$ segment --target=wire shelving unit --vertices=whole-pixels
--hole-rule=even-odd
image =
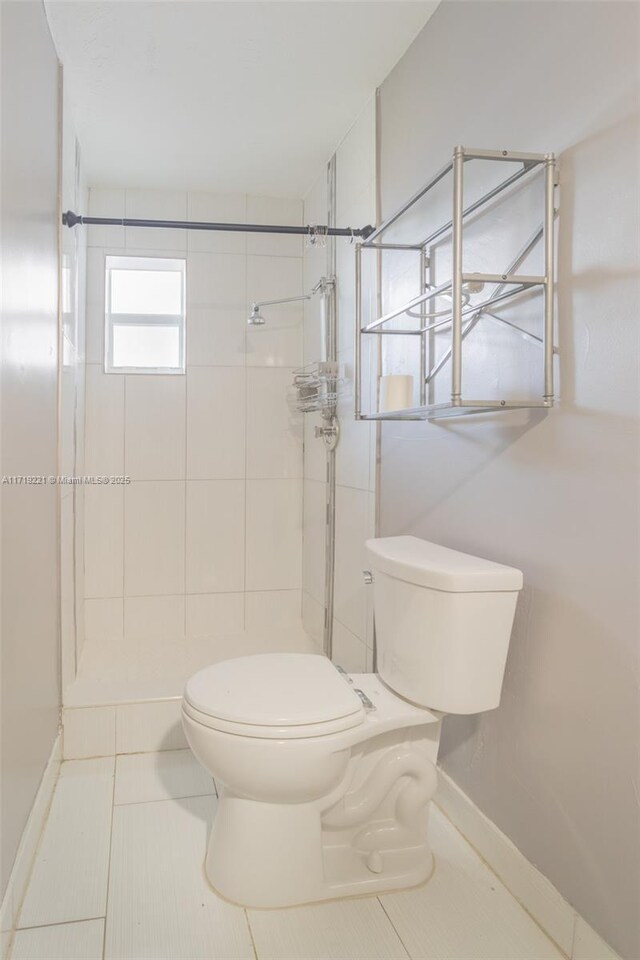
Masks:
[[[555,251],[554,247],[555,191],[558,181],[555,154],[520,153],[504,150],[480,150],[457,146],[452,159],[415,194],[355,248],[355,278],[355,416],[357,420],[428,420],[519,408],[551,408],[554,402],[554,293]],[[504,325],[539,345],[541,351],[543,395],[523,400],[470,398],[462,392],[463,351],[465,340],[483,317]],[[463,243],[465,226],[473,215],[485,213],[490,203],[521,180],[537,175],[544,177],[542,223],[502,273],[465,272],[463,264]],[[384,336],[410,336],[419,348],[419,406],[380,412],[362,410],[363,341],[368,337],[377,337],[379,358]],[[363,254],[371,251],[395,251],[420,256],[420,291],[418,295],[368,322],[363,323]],[[384,239],[390,228],[398,226],[408,214],[415,218],[417,204],[426,198],[451,173],[453,178],[452,217],[425,236],[408,243],[395,243]],[[494,313],[492,309],[537,289],[543,294],[543,322],[540,336]],[[463,198],[465,166],[474,161],[488,161],[498,164],[509,164],[508,175],[465,207]],[[433,248],[450,237],[452,269],[450,279],[436,286],[430,282],[428,269]],[[437,403],[427,403],[428,386],[448,363],[451,368],[450,399]],[[451,342],[444,354],[428,369],[430,335],[450,326]],[[544,273],[536,275],[518,273],[518,268],[541,241],[543,246]],[[403,316],[419,322],[403,327],[389,326]],[[488,287],[491,291],[479,300],[472,299]]]

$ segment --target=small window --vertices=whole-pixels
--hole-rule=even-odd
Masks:
[[[185,259],[107,256],[105,279],[105,372],[180,374],[185,373]]]

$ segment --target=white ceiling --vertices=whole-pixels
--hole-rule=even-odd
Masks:
[[[63,71],[89,183],[303,196],[365,103],[429,18],[438,2],[303,0],[297,2],[192,0],[88,2],[84,0],[44,0]]]

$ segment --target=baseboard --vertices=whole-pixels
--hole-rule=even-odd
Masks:
[[[439,785],[435,801],[446,816],[475,849],[513,895],[570,960],[621,960],[618,956],[570,905],[553,885],[485,815],[447,774],[439,768]]]
[[[14,863],[0,909],[1,950],[0,957],[5,960],[8,955],[16,921],[24,896],[40,838],[46,822],[62,759],[62,736],[58,733],[33,803],[29,817],[21,838]]]

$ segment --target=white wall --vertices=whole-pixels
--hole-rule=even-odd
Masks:
[[[302,304],[265,308],[266,326],[251,329],[246,322],[251,301],[302,294],[302,238],[111,227],[93,227],[88,230],[85,473],[130,476],[131,485],[86,487],[85,618],[87,640],[100,642],[200,638],[301,620],[302,424],[286,402],[293,371],[302,361]],[[117,375],[103,372],[104,255],[120,253],[187,257],[187,376]],[[90,212],[96,215],[202,220],[301,223],[302,202],[255,197],[94,188],[90,195]]]
[[[338,237],[336,244],[338,359],[343,372],[338,411],[341,432],[336,454],[336,515],[333,659],[348,670],[363,671],[372,663],[372,635],[371,598],[365,586],[362,572],[366,565],[363,542],[375,532],[375,429],[372,424],[353,420],[354,337],[354,246],[347,240]],[[323,443],[313,437],[314,426],[320,422],[320,415],[305,415],[304,559],[304,620],[308,631],[318,642],[321,638],[324,606],[324,556],[326,481],[326,467]],[[372,98],[338,147],[336,154],[336,225],[360,227],[375,221],[375,102]],[[319,306],[315,300],[305,306],[305,363],[320,357],[320,331]],[[326,223],[326,175],[322,175],[305,201],[305,222]],[[327,269],[325,251],[313,248],[305,250],[305,275],[307,287],[311,287]],[[364,377],[365,390],[369,384],[367,367]]]
[[[41,3],[1,3],[1,53],[2,125],[1,129],[2,267],[2,476],[57,476],[58,468],[57,378],[58,358],[58,64]],[[59,705],[59,628],[57,490],[55,484],[1,484],[2,525],[2,635],[1,864],[0,893],[5,894],[16,851],[57,733]]]
[[[60,433],[59,472],[62,477],[81,478],[84,474],[85,316],[86,284],[86,229],[77,227],[73,229],[63,228],[61,234],[62,331],[60,375]],[[61,669],[63,689],[74,679],[84,636],[84,594],[83,572],[84,532],[84,486],[75,484],[58,486],[60,519]],[[66,93],[63,97],[62,184],[62,210],[80,211],[87,208],[88,192],[83,181],[80,151]]]
[[[516,566],[524,571],[525,588],[519,603],[500,709],[477,717],[446,719],[441,756],[445,769],[613,947],[628,959],[640,956],[638,917],[640,862],[637,778],[638,764],[638,278],[638,5],[625,3],[445,2],[387,79],[381,91],[383,217],[388,215],[449,158],[454,145],[559,152],[561,172],[558,283],[559,403],[549,414],[505,414],[450,423],[385,425],[382,455],[381,523],[383,535],[410,533]],[[482,323],[473,334],[474,355],[495,368],[494,328]],[[513,339],[517,368],[533,345]],[[505,238],[517,247],[519,220]]]

